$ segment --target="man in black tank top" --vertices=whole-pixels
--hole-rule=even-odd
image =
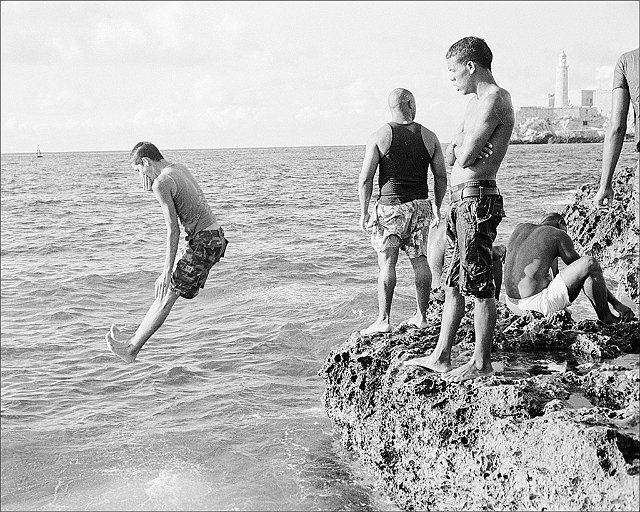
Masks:
[[[431,286],[431,273],[427,257],[427,246],[430,226],[436,227],[440,220],[440,209],[447,185],[445,162],[440,142],[434,133],[414,121],[416,110],[414,97],[408,90],[399,88],[391,92],[388,99],[392,120],[370,136],[366,146],[365,155],[359,179],[359,195],[361,211],[360,228],[371,234],[371,242],[378,255],[379,272],[378,285],[379,314],[375,322],[360,333],[371,334],[391,331],[390,316],[391,306],[396,280],[395,269],[400,249],[404,250],[411,262],[415,276],[417,312],[407,321],[419,328],[427,327],[426,314]],[[373,179],[379,167],[379,195],[371,218],[368,210],[373,190]],[[433,174],[434,184],[434,203],[428,199],[428,178],[429,168]]]

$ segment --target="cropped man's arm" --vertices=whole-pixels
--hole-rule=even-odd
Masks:
[[[376,134],[372,134],[367,142],[361,171],[359,177],[358,186],[361,216],[360,219],[360,226],[365,232],[369,219],[369,205],[373,189],[373,181],[379,162],[379,152]]]
[[[435,150],[430,165],[434,180],[434,201],[437,209],[439,210],[442,204],[447,188],[447,178],[445,161],[441,145],[436,136],[435,139]]]
[[[475,125],[467,129],[464,133],[464,139],[459,143],[454,143],[453,151],[457,160],[459,165],[464,168],[469,167],[476,161],[489,141],[496,128],[500,123],[500,119],[501,99],[496,95],[492,95],[480,104],[478,115]]]
[[[169,289],[171,277],[179,242],[180,235],[180,231],[177,214],[173,200],[172,190],[175,185],[171,179],[167,177],[158,177],[153,184],[153,191],[161,207],[167,229],[167,241],[163,271],[161,275],[156,282],[155,297],[163,297]]]
[[[613,199],[612,180],[614,171],[618,161],[622,148],[627,127],[627,114],[629,109],[630,99],[630,95],[628,90],[620,87],[612,90],[612,102],[611,117],[606,131],[603,152],[600,186],[595,199],[598,204],[602,204],[605,197],[611,201]]]

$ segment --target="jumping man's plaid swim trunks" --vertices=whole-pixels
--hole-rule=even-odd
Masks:
[[[221,228],[214,231],[201,231],[188,238],[188,247],[176,266],[171,279],[172,290],[187,299],[192,299],[198,295],[200,288],[204,287],[210,270],[224,255],[228,241],[224,236],[224,232]]]

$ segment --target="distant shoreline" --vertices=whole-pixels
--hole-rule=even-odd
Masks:
[[[531,144],[563,144],[604,143],[605,137],[604,135],[598,136],[584,137],[571,135],[545,134],[530,140],[519,138],[512,138],[509,143],[510,145]],[[634,142],[634,134],[626,134],[624,142]]]
[[[270,146],[242,147],[234,148],[230,147],[216,148],[183,148],[167,149],[166,152],[187,151],[234,151],[257,150],[286,149],[323,148],[332,148],[364,147],[364,144],[346,144],[342,145],[293,146]],[[565,144],[600,143],[604,143],[604,137],[596,139],[591,139],[571,137],[555,136],[547,138],[533,140],[511,139],[509,145],[529,145],[552,144]],[[49,154],[101,153],[105,154],[112,153],[129,153],[130,150],[78,150],[74,151],[55,151],[43,152],[44,157]],[[21,155],[31,155],[35,156],[35,152],[2,152],[0,156]],[[627,135],[624,142],[634,142],[633,135]],[[449,144],[441,141],[444,148]]]

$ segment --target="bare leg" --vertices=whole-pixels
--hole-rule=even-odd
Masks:
[[[459,382],[493,374],[494,370],[491,363],[491,350],[497,315],[495,297],[484,299],[475,298],[474,315],[475,345],[474,352],[470,361],[443,376],[444,380]]]
[[[432,278],[431,271],[428,262],[427,257],[423,256],[410,259],[415,275],[415,282],[417,309],[415,315],[406,321],[419,328],[424,328],[429,325],[426,319],[426,314],[429,301]]]
[[[506,247],[503,245],[498,245],[493,247],[492,252],[492,262],[494,279],[495,289],[495,299],[498,300],[500,295],[502,283],[503,274],[503,270],[502,265],[504,257],[506,253]]]
[[[125,362],[134,362],[137,356],[142,347],[148,340],[158,329],[166,319],[176,301],[180,296],[176,293],[170,290],[164,297],[155,299],[133,337],[127,342],[117,340],[116,338],[119,334],[119,330],[113,325],[105,337],[108,348],[115,354],[122,358]]]
[[[390,247],[382,252],[378,252],[379,275],[378,280],[378,298],[379,312],[377,320],[367,328],[360,331],[360,334],[369,334],[385,332],[390,332],[392,329],[390,323],[390,314],[394,290],[396,283],[396,268],[399,252],[399,247]]]
[[[442,222],[434,232],[430,233],[428,245],[428,261],[430,269],[432,273],[432,285],[436,288],[441,286],[441,281],[445,255],[446,240],[446,223]]]
[[[445,301],[442,318],[441,329],[438,342],[432,353],[429,356],[411,359],[405,362],[405,365],[416,365],[425,367],[437,372],[445,373],[451,370],[451,348],[464,313],[465,309],[465,301],[457,287],[447,287],[445,290]]]
[[[568,288],[569,297],[572,302],[576,299],[582,288],[594,308],[600,321],[609,324],[617,322],[618,318],[611,312],[608,302],[608,292],[601,267],[595,258],[588,256],[584,256],[569,265],[559,273]]]

